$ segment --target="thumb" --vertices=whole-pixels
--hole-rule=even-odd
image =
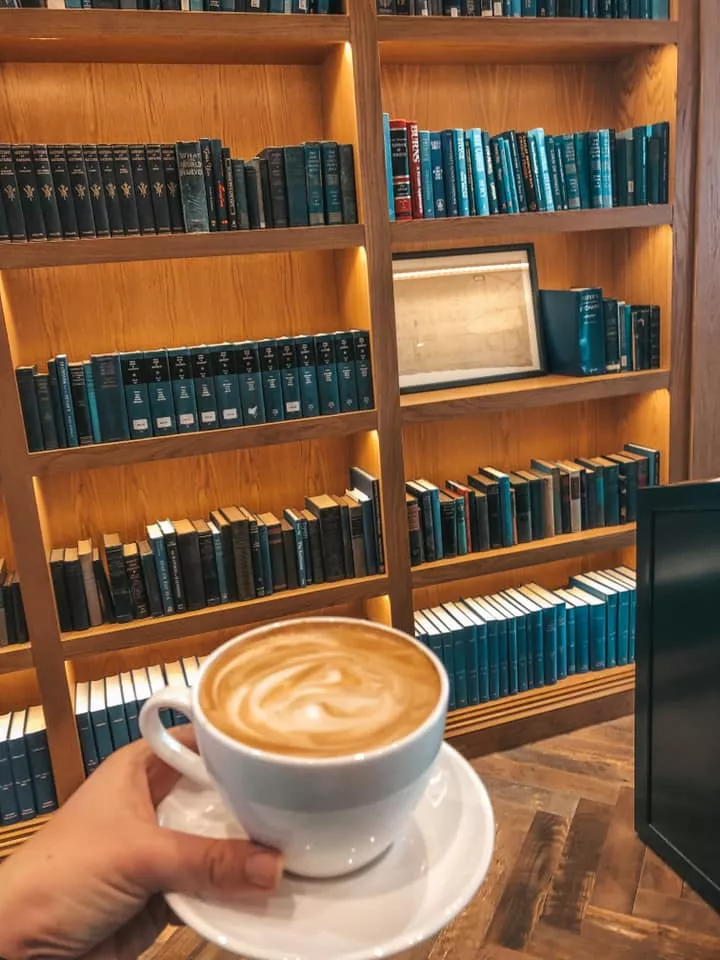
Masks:
[[[251,890],[261,890],[269,893],[278,885],[283,869],[282,856],[277,852],[244,840],[207,838],[159,828],[154,831],[154,839],[145,846],[146,867],[145,878],[152,892],[173,892],[210,897],[216,899],[226,899]]]

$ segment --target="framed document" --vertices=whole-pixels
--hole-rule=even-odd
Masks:
[[[533,244],[393,254],[393,281],[399,364],[400,391],[406,393],[533,376],[545,373],[538,301],[538,287]]]

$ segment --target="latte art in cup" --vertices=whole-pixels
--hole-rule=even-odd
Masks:
[[[315,620],[310,623],[277,624],[269,634],[232,646],[207,669],[199,691],[199,702],[208,721],[227,736],[248,746],[272,753],[311,758],[346,756],[370,751],[405,738],[423,724],[437,706],[442,686],[435,664],[419,647],[397,635],[381,632],[362,621],[337,623]]]

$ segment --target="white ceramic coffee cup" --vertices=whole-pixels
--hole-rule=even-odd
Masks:
[[[426,786],[443,739],[448,699],[448,681],[445,669],[433,653],[403,633],[380,624],[367,622],[367,629],[412,643],[435,666],[439,680],[439,700],[429,717],[411,733],[394,743],[356,755],[326,758],[295,757],[267,752],[239,743],[211,724],[201,708],[199,693],[205,676],[226,649],[273,633],[274,625],[262,626],[233,639],[216,650],[203,664],[193,690],[170,687],[157,692],[145,703],[139,718],[141,732],[155,753],[168,764],[198,784],[217,789],[230,810],[252,840],[283,851],[287,870],[300,875],[317,878],[337,876],[362,868],[382,854],[403,831]],[[164,728],[158,713],[167,707],[184,713],[194,724],[200,756],[175,740]],[[321,617],[294,621],[305,628],[315,622],[325,630],[333,624],[357,624],[353,619]]]

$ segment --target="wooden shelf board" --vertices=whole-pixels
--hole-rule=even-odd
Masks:
[[[230,16],[224,13],[111,10],[38,10],[15,9],[0,11],[0,61],[157,63],[228,63],[301,64],[322,62],[332,47],[349,40],[349,22],[346,16],[282,16],[256,13]]]
[[[672,205],[622,207],[607,209],[494,215],[486,217],[466,217],[397,221],[390,224],[392,249],[396,251],[404,250],[417,245],[456,243],[501,239],[510,236],[581,232],[651,227],[672,224]]]
[[[234,450],[249,449],[331,437],[350,435],[377,429],[377,414],[375,409],[331,416],[308,418],[233,428],[92,445],[27,454],[28,469],[31,475],[38,476],[105,468],[138,463],[191,457]]]
[[[591,60],[614,60],[647,47],[677,44],[679,35],[677,21],[650,21],[555,19],[533,19],[417,17],[404,18],[386,16],[377,18],[381,61],[389,63],[430,63],[439,64],[469,62],[525,64],[529,63],[584,62]]]
[[[48,821],[48,816],[38,817],[31,820],[20,822],[11,826],[0,827],[0,860],[12,853],[25,841],[29,839]]]
[[[448,715],[446,734],[447,739],[533,719],[550,712],[560,711],[601,698],[633,692],[635,682],[635,669],[634,664],[610,669],[571,676],[554,684],[486,703],[454,711]]]
[[[403,423],[416,423],[456,418],[503,410],[548,406],[645,393],[669,388],[670,372],[664,370],[638,371],[594,377],[575,377],[552,375],[401,395],[401,410]]]
[[[294,615],[302,615],[318,608],[384,595],[390,589],[387,575],[369,577],[316,585],[302,589],[281,592],[248,601],[221,605],[172,616],[139,620],[124,624],[106,625],[85,631],[63,634],[63,651],[66,659],[94,653],[124,649],[171,640],[175,640],[213,631],[243,626],[254,622]]]
[[[31,650],[31,644],[24,644],[0,647],[0,675],[27,669],[33,668],[33,660]]]
[[[618,549],[634,545],[636,525],[632,523],[618,526],[593,529],[499,549],[424,564],[412,568],[412,580],[414,589],[481,576],[523,567],[579,557],[593,553]]]
[[[121,237],[112,238],[11,243],[0,243],[0,269],[17,269],[89,264],[152,261],[156,260],[281,253],[291,251],[320,251],[345,249],[364,245],[365,239],[364,227],[360,224],[349,225],[285,228],[192,234]]]

